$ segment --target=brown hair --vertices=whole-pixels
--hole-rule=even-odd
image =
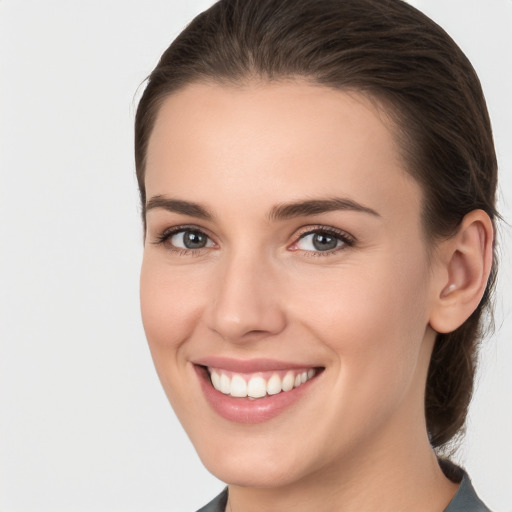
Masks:
[[[145,197],[144,174],[148,142],[160,105],[168,95],[193,82],[205,81],[238,84],[256,77],[269,81],[298,76],[314,83],[345,90],[356,90],[378,101],[392,117],[408,171],[422,186],[424,193],[423,216],[425,233],[431,242],[454,233],[465,215],[475,209],[482,209],[494,220],[497,216],[495,205],[497,166],[489,117],[478,77],[467,58],[445,31],[423,14],[401,0],[221,0],[195,18],[167,49],[151,74],[137,110],[135,126],[135,159],[143,213],[145,219]],[[425,404],[427,426],[432,446],[439,449],[463,429],[473,388],[478,341],[481,336],[482,314],[489,301],[496,269],[495,264],[484,297],[476,310],[461,327],[449,334],[438,334],[427,377]]]

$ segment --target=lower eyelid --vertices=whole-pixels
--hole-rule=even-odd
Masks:
[[[175,247],[171,247],[170,250],[178,254],[178,256],[185,256],[198,257],[203,255],[205,249],[210,249],[206,247],[198,249],[191,249]]]

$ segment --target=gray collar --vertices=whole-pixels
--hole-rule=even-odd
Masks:
[[[463,476],[459,488],[450,503],[447,507],[444,512],[491,512],[479,498],[474,489],[470,479],[467,473],[463,472]]]

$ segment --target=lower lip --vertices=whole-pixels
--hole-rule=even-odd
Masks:
[[[260,423],[271,419],[279,415],[286,409],[294,404],[308,391],[311,385],[318,376],[318,372],[312,379],[289,391],[255,399],[247,398],[238,398],[227,395],[215,389],[212,385],[206,368],[196,365],[194,367],[199,377],[202,390],[207,401],[214,411],[226,420],[239,423],[250,424]]]

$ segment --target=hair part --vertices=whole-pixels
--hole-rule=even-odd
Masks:
[[[422,217],[426,238],[432,242],[453,235],[466,213],[476,209],[483,209],[493,221],[499,216],[495,208],[497,165],[490,121],[479,80],[468,59],[443,29],[419,11],[401,0],[220,0],[193,20],[164,53],[149,78],[137,110],[135,125],[135,159],[144,223],[146,198],[144,179],[148,143],[161,105],[168,96],[190,84],[200,82],[241,85],[253,79],[267,81],[300,78],[312,83],[346,91],[356,91],[377,101],[394,122],[397,141],[407,170],[423,188]],[[496,273],[495,262],[485,294],[478,308],[461,327],[449,334],[438,334],[427,377],[425,403],[427,427],[432,447],[441,448],[462,431],[472,395],[478,344],[482,334],[483,311],[489,304]]]

